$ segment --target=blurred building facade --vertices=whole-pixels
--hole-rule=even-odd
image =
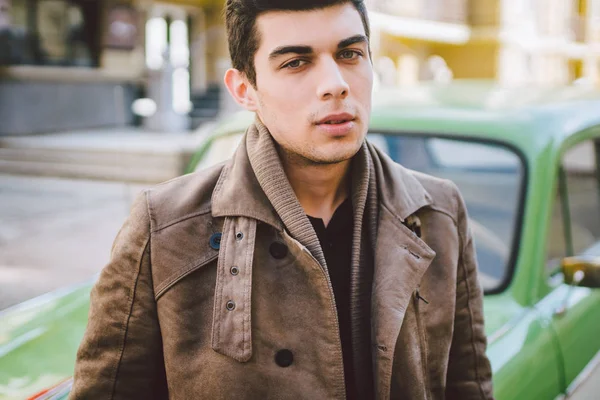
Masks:
[[[367,0],[373,27],[373,43],[377,69],[383,84],[408,84],[431,79],[442,81],[453,78],[469,78],[492,79],[508,84],[531,83],[553,85],[576,83],[599,84],[600,77],[600,0]]]
[[[230,106],[220,94],[223,73],[229,64],[222,14],[222,0],[13,0],[0,0],[0,122],[0,134],[23,134],[95,127],[130,125],[136,123],[136,116],[131,106],[135,99],[154,94],[155,106],[165,106],[165,99],[170,100],[169,111],[173,114],[185,115],[196,125]],[[141,109],[140,114],[152,114],[153,110]]]
[[[131,105],[136,98],[150,97],[153,102],[139,104],[138,114],[159,116],[166,109],[163,119],[174,125],[178,115],[186,116],[193,126],[235,107],[222,88],[222,73],[230,66],[222,14],[223,0],[0,0],[0,134],[22,134],[102,126],[130,125],[140,121]],[[534,83],[555,85],[575,82],[597,84],[600,80],[600,0],[367,0],[372,26],[372,42],[375,67],[381,83],[387,86],[409,84],[425,80],[445,81],[455,78],[493,79],[510,84]],[[160,123],[148,117],[149,122],[160,127]]]

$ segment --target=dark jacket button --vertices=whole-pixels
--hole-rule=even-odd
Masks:
[[[219,250],[220,246],[221,239],[222,235],[221,233],[215,233],[210,237],[209,241],[210,247],[216,250]]]
[[[270,246],[269,250],[271,255],[275,258],[278,259],[282,259],[286,257],[288,253],[288,249],[286,245],[284,243],[280,242],[273,242]]]
[[[293,362],[294,357],[292,352],[290,350],[286,349],[282,349],[277,352],[275,356],[275,361],[278,366],[282,367],[286,367],[290,366]]]
[[[236,305],[234,301],[230,300],[226,302],[226,309],[229,311],[233,311],[236,307]]]

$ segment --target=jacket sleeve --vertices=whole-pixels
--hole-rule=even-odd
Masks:
[[[145,193],[141,193],[135,201],[130,214],[113,243],[110,262],[104,267],[91,293],[91,301],[87,328],[77,354],[71,399],[122,399],[141,398],[148,399],[164,397],[166,388],[162,347],[152,281],[150,254],[150,220]]]
[[[474,245],[468,225],[466,206],[457,188],[455,188],[455,195],[457,199],[458,209],[457,218],[460,242],[459,262],[457,272],[456,305],[454,323],[454,332],[450,351],[447,377],[446,398],[450,400],[487,399],[493,399],[491,366],[486,354],[487,341],[484,330],[483,303],[483,292],[478,280],[478,269]]]

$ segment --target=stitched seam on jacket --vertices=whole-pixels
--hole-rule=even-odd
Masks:
[[[201,259],[188,263],[187,265],[180,270],[170,276],[157,288],[155,296],[155,300],[157,300],[167,291],[175,284],[188,275],[200,268],[211,262],[218,257],[218,252],[209,256],[206,256]]]
[[[153,185],[153,187],[158,187],[165,186],[173,182],[183,180],[190,175],[200,173],[203,171],[195,171],[190,173],[178,176],[175,177],[170,179]],[[226,161],[218,163],[210,167],[205,168],[205,170],[211,170],[212,168],[216,169],[218,167],[222,165],[225,165]]]
[[[242,339],[243,337],[240,355],[240,359],[243,358],[246,346],[247,340],[247,333],[246,328],[247,326],[246,315],[248,304],[248,286],[247,282],[244,286],[244,295],[243,299],[244,305],[244,312],[242,315]],[[247,274],[248,264],[248,256],[249,250],[251,246],[247,244],[246,249],[246,254],[245,259],[246,265],[244,265],[244,270],[245,275]],[[250,244],[250,237],[251,233],[248,231],[248,241]]]
[[[212,207],[208,206],[204,208],[203,208],[196,212],[183,216],[171,221],[163,223],[163,224],[152,229],[151,233],[155,233],[168,227],[174,225],[178,223],[192,218],[210,213]]]
[[[454,225],[458,228],[458,222],[455,216],[447,212],[445,209],[437,207],[438,206],[433,205],[429,207],[433,210],[443,214],[447,216],[453,221]]]
[[[222,275],[221,266],[217,265],[217,286],[215,289],[215,300],[213,314],[214,332],[215,330],[216,337],[213,336],[213,346],[225,352],[222,347],[220,341],[221,318],[222,318],[219,308],[221,304],[223,288]],[[229,247],[225,242],[229,239],[225,236],[225,241],[221,240],[221,249],[223,249],[223,262],[227,262],[227,252]],[[224,223],[223,232],[229,235],[231,220],[227,218]]]
[[[217,339],[218,347],[222,349],[220,340],[221,334],[221,318],[220,303],[223,299],[223,291],[224,287],[223,276],[224,271],[218,267],[218,273],[217,271],[218,281],[218,296],[217,298],[220,302],[214,305],[218,308],[215,310],[217,313]],[[226,241],[224,250],[223,261],[224,263],[228,261],[227,254],[229,247]],[[224,222],[227,226],[227,231],[229,231],[231,223],[228,221]],[[225,225],[223,230],[225,232]],[[225,266],[223,264],[223,269]],[[223,242],[220,243],[223,245]]]
[[[147,189],[143,191],[143,192],[146,198],[147,211],[148,213],[150,225],[150,232],[152,232],[155,222],[153,219],[152,209],[151,204],[151,194],[150,190]]]
[[[471,344],[474,356],[474,364],[476,379],[482,399],[485,399],[485,396],[480,378],[479,369],[478,359],[479,355],[476,348],[475,341],[475,332],[473,324],[473,314],[471,304],[471,290],[468,277],[468,272],[464,258],[465,251],[467,244],[460,229],[459,230],[459,236],[462,244],[461,255],[461,264],[463,271],[465,275],[465,284],[467,292],[467,306],[469,314],[469,323],[471,331]],[[455,191],[455,198],[458,194],[458,191]]]
[[[250,308],[250,310],[244,310],[243,319],[243,337],[242,352],[239,358],[243,358],[249,343],[248,342],[248,337],[251,332],[251,321],[249,321],[251,317],[251,308],[250,304],[251,300],[250,294],[251,292],[251,281],[252,273],[250,270],[250,276],[245,278],[246,283],[244,289],[244,307]],[[256,225],[254,225],[254,229],[250,229],[248,233],[248,244],[246,247],[246,255],[245,275],[249,274],[249,269],[252,268],[254,248],[256,239]],[[251,227],[252,223],[250,223]]]
[[[274,221],[256,213],[250,211],[246,209],[240,209],[234,208],[236,209],[231,209],[221,210],[217,216],[234,217],[241,216],[255,219],[270,226],[272,226],[280,232],[284,231],[283,230],[283,223],[280,221]]]
[[[129,304],[129,309],[125,323],[122,327],[123,333],[123,339],[121,344],[120,351],[119,359],[116,366],[114,370],[114,378],[113,387],[111,392],[110,399],[114,399],[119,370],[121,365],[126,343],[129,324],[130,318],[132,313],[134,300],[135,299],[141,268],[144,258],[144,254],[148,248],[150,243],[150,237],[147,238],[146,243],[142,249],[142,252],[138,266],[132,290],[130,293]]]

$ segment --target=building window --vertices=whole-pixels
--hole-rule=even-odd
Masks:
[[[80,0],[0,0],[0,65],[35,65],[58,66],[85,66],[90,67],[98,65],[98,45],[100,2]]]
[[[167,23],[165,19],[161,17],[156,17],[148,20],[146,24],[146,64],[149,69],[158,70],[163,66],[163,60],[168,43],[167,42]]]

